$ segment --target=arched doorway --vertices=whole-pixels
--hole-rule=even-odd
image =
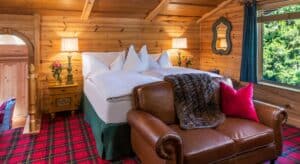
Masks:
[[[36,86],[37,82],[36,82],[35,61],[34,45],[26,35],[18,31],[11,28],[0,28],[0,34],[7,34],[16,36],[22,40],[27,45],[28,51],[28,118],[26,122],[27,126],[29,126],[28,132],[34,132],[38,130],[39,130],[39,123],[37,107],[36,108],[37,102],[37,95]],[[26,127],[25,125],[25,129],[26,131]]]

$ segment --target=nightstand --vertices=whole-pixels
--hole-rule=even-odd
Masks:
[[[49,98],[47,102],[47,112],[51,114],[51,118],[55,118],[55,114],[56,112],[67,111],[71,111],[71,112],[73,115],[75,111],[79,109],[80,102],[81,92],[79,92],[79,88],[78,84],[67,85],[63,84],[64,85],[49,85],[48,88],[48,98]]]
[[[207,71],[210,72],[217,74],[220,74],[220,70],[216,69],[212,69],[210,70]]]

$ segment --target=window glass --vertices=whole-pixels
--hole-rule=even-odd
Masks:
[[[296,88],[300,88],[300,18],[295,19],[276,20],[264,22],[260,23],[261,27],[260,33],[262,42],[260,46],[262,55],[262,80],[273,83]],[[296,11],[300,11],[300,5],[284,7],[274,11],[270,14],[281,14],[294,12]]]
[[[5,35],[0,35],[0,45],[25,45],[25,42],[19,38],[17,36],[4,34]]]
[[[277,15],[284,14],[299,12],[300,12],[300,5],[289,5],[291,6],[286,6],[276,9],[270,10],[266,10],[262,12],[262,15],[265,16]]]

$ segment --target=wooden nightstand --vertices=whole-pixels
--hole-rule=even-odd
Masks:
[[[220,74],[220,70],[218,69],[212,69],[210,70],[207,71],[210,72],[217,74]]]
[[[79,90],[79,88],[78,84],[74,84],[70,85],[49,85],[48,88],[48,94],[49,98],[47,102],[47,109],[48,113],[50,113],[52,118],[55,118],[55,114],[56,112],[67,111],[71,111],[73,115],[75,111],[79,109],[81,93]]]

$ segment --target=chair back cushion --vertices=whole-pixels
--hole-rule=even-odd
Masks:
[[[7,106],[7,101],[4,101],[0,107],[0,124],[4,123],[3,122],[5,112],[6,104]]]
[[[171,84],[168,83],[163,81],[164,82],[157,82],[149,84],[139,86],[134,89],[134,108],[151,114],[158,118],[167,124],[172,124],[176,123],[176,114],[174,108],[174,101],[173,92]]]
[[[17,99],[13,98],[8,100],[7,99],[4,113],[4,116],[2,124],[0,124],[0,132],[4,132],[3,131],[11,129],[12,125],[12,118],[13,114],[16,101],[16,100]]]

